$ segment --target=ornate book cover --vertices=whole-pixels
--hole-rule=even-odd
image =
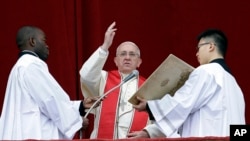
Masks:
[[[169,94],[173,96],[176,91],[183,85],[188,78],[190,73],[194,70],[194,67],[193,67],[171,53],[160,65],[147,79],[141,86],[138,90],[129,100],[129,102],[135,105],[139,103],[138,102],[135,96],[139,96],[144,98],[148,100],[161,99],[165,94]]]

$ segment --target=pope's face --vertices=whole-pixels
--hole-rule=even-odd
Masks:
[[[134,70],[139,67],[142,62],[141,58],[140,57],[139,51],[137,47],[130,43],[125,43],[127,44],[122,44],[122,45],[118,47],[116,57],[115,56],[114,61],[116,65],[117,66],[119,71],[125,74],[129,74]]]

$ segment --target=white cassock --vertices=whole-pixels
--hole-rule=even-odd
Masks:
[[[0,140],[14,140],[35,139],[39,140],[62,139],[72,139],[74,135],[82,126],[82,119],[79,113],[79,107],[81,101],[70,101],[68,94],[64,91],[50,73],[48,69],[47,64],[41,60],[37,57],[29,54],[26,54],[19,58],[17,62],[12,69],[10,73],[6,90],[3,108],[1,116],[0,125]]]
[[[104,88],[106,84],[107,76],[107,72],[103,70],[103,68],[108,56],[108,52],[106,52],[100,48],[98,48],[83,65],[79,73],[80,73],[82,86],[82,92],[85,98],[86,97],[87,97],[95,95],[100,95],[104,94]],[[114,137],[113,135],[113,139],[115,139],[126,138],[130,128],[133,115],[133,111],[134,109],[130,103],[129,102],[125,102],[125,104],[124,105],[124,101],[126,101],[135,93],[137,89],[137,85],[138,81],[137,79],[133,79],[121,86],[122,87],[120,104],[121,105],[123,104],[123,106],[120,106],[118,110],[117,115],[118,126],[114,127],[115,133]],[[103,128],[104,129],[99,129],[99,125],[101,109],[100,107],[95,108],[92,113],[95,114],[94,128],[91,134],[91,138],[98,138],[98,130],[102,130],[102,132],[109,132]],[[116,101],[114,101],[113,105],[115,106]],[[123,79],[126,76],[122,74]],[[108,126],[115,126],[113,125],[105,125]],[[111,96],[112,95],[108,95],[107,97]]]
[[[156,124],[166,136],[170,136],[178,129],[182,129],[180,133],[182,137],[193,137],[216,136],[229,136],[230,126],[232,124],[245,124],[245,103],[244,99],[243,94],[235,79],[231,74],[226,71],[217,63],[209,63],[211,64],[202,65],[197,68],[190,74],[189,78],[181,88],[177,91],[173,97],[167,94],[161,100],[149,101],[148,102],[149,107],[156,121]]]

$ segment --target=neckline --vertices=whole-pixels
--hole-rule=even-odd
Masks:
[[[28,50],[24,50],[20,52],[18,56],[19,59],[21,56],[22,56],[26,54],[29,54],[39,58],[39,57],[35,52]]]

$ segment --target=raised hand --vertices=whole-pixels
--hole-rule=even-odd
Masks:
[[[115,37],[115,31],[118,29],[115,28],[116,22],[113,22],[108,28],[106,31],[103,44],[103,45],[100,47],[106,51],[108,51],[108,50],[111,45],[113,41],[114,35]]]

